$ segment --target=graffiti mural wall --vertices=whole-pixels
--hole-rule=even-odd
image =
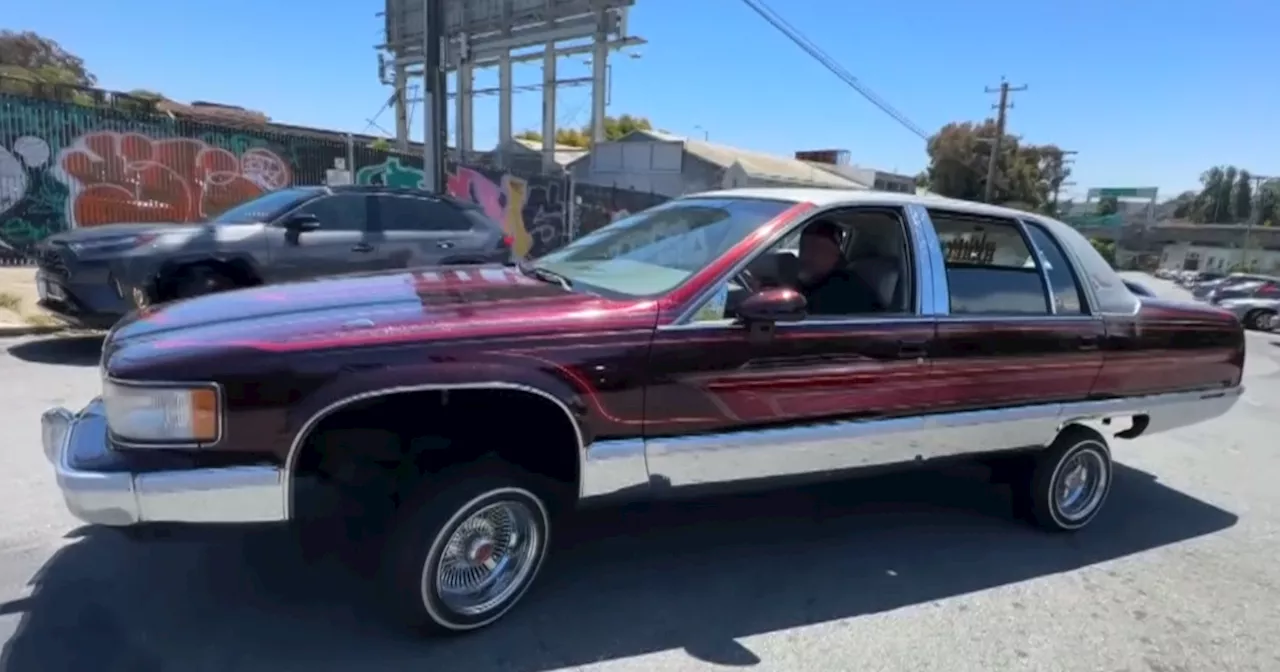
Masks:
[[[631,213],[638,212],[670,200],[661,195],[598,185],[577,184],[575,188],[575,218],[577,235],[585,235]]]
[[[70,228],[126,222],[196,222],[215,215],[247,199],[293,183],[321,183],[334,158],[347,156],[347,147],[340,137],[323,138],[232,128],[158,115],[0,94],[0,257],[25,258],[38,240]]]
[[[28,262],[34,245],[46,237],[68,229],[129,222],[198,222],[214,216],[241,202],[288,185],[323,185],[326,171],[342,160],[353,165],[355,183],[424,188],[421,157],[376,151],[341,134],[277,127],[245,129],[109,107],[93,107],[0,94],[0,263]],[[506,227],[521,255],[536,257],[562,246],[578,233],[591,231],[626,213],[641,210],[664,200],[653,195],[601,187],[584,187],[570,206],[573,190],[567,175],[515,175],[488,167],[448,165],[447,186],[452,195],[475,203]]]
[[[570,189],[567,177],[547,176],[521,177],[488,169],[450,164],[447,168],[447,189],[452,196],[478,204],[492,218],[502,223],[514,240],[515,252],[522,256],[537,257],[568,243],[571,232],[567,203]],[[356,160],[363,166],[355,172],[356,184],[380,184],[394,187],[425,188],[421,157],[405,156],[389,156],[375,163]]]

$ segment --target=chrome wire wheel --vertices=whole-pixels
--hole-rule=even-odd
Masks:
[[[1068,522],[1075,522],[1085,519],[1096,511],[1106,495],[1110,478],[1110,469],[1108,460],[1094,448],[1082,448],[1070,456],[1059,465],[1052,487],[1053,503],[1059,515]]]
[[[482,618],[505,605],[526,587],[539,563],[545,542],[539,523],[541,519],[529,504],[513,499],[504,499],[487,504],[467,515],[453,529],[433,566],[423,573],[423,594],[433,591],[443,605],[457,614],[472,618]]]

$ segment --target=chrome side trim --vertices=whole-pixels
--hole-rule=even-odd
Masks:
[[[345,406],[359,401],[402,393],[467,390],[503,390],[518,391],[535,395],[552,402],[563,411],[574,430],[579,461],[580,497],[587,473],[587,451],[582,431],[572,412],[565,403],[550,393],[530,386],[500,381],[451,384],[433,384],[398,386],[368,391],[346,397],[333,402],[311,416],[300,428],[291,445],[284,464],[283,505],[287,520],[294,518],[293,492],[296,464],[301,447],[311,432],[320,421]]]
[[[1064,426],[1071,423],[1096,421],[1104,418],[1145,415],[1150,420],[1142,436],[1176,429],[1211,420],[1227,413],[1242,397],[1245,389],[1242,385],[1232,388],[1082,402],[1065,404],[1062,414]]]
[[[991,453],[1047,445],[1068,425],[1146,414],[1150,420],[1146,433],[1165,431],[1211,419],[1227,412],[1242,395],[1243,387],[1226,390],[1202,391],[1061,404],[1048,404],[870,421],[844,421],[762,430],[655,439],[645,442],[649,477],[677,488],[787,476],[842,471],[950,457]]]
[[[84,522],[112,526],[128,526],[148,522],[223,523],[277,522],[285,520],[285,512],[281,504],[282,476],[279,467],[267,465],[149,472],[140,474],[83,470],[77,468],[74,462],[108,455],[107,429],[101,401],[96,399],[76,415],[61,407],[46,411],[42,417],[42,438],[46,455],[54,466],[56,480],[70,513]]]
[[[930,325],[935,323],[936,319],[932,317],[896,314],[869,314],[864,316],[835,316],[831,317],[819,316],[806,317],[804,321],[791,323],[783,322],[775,324],[775,328],[781,333],[794,329],[809,328],[816,326],[856,327],[870,325],[901,324],[913,324]],[[729,329],[745,330],[742,324],[733,319],[708,320],[679,324],[658,325],[657,330],[662,332],[673,331],[687,331]]]
[[[587,452],[582,471],[580,500],[585,501],[600,498],[607,498],[634,493],[643,493],[649,483],[649,472],[644,439],[595,441]]]

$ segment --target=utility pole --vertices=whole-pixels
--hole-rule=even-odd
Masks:
[[[1272,176],[1252,175],[1250,180],[1254,182],[1252,193],[1254,200],[1253,210],[1247,220],[1244,235],[1244,242],[1241,252],[1241,271],[1249,272],[1248,259],[1252,243],[1252,231],[1255,224],[1260,223],[1262,214],[1258,206],[1261,205],[1261,194],[1260,190],[1263,184],[1276,178]]]
[[[986,93],[999,93],[999,103],[993,107],[998,110],[996,137],[992,140],[984,198],[986,202],[991,203],[993,199],[997,161],[1005,132],[1007,109],[1013,107],[1009,100],[1009,93],[1028,90],[1026,85],[1012,87],[1002,78],[1000,86],[994,89],[990,87],[985,88]]]
[[[1057,208],[1059,201],[1060,191],[1063,186],[1069,186],[1074,183],[1067,182],[1065,179],[1065,166],[1075,160],[1066,157],[1077,155],[1079,151],[1073,150],[1063,150],[1054,159],[1052,167],[1053,173],[1052,180],[1053,186],[1052,203],[1054,216],[1057,216]]]
[[[447,89],[445,73],[446,65],[443,60],[445,46],[444,23],[444,0],[423,0],[424,32],[424,140],[424,187],[442,195],[446,190],[445,159],[447,151]]]

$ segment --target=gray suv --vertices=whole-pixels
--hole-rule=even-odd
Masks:
[[[320,276],[441,265],[512,263],[512,238],[476,205],[424,191],[373,186],[337,187],[294,187],[271,192],[236,206],[205,223],[191,224],[160,222],[117,224],[75,229],[46,238],[37,248],[37,284],[41,307],[80,327],[108,328],[135,307],[249,286],[308,279]]]

